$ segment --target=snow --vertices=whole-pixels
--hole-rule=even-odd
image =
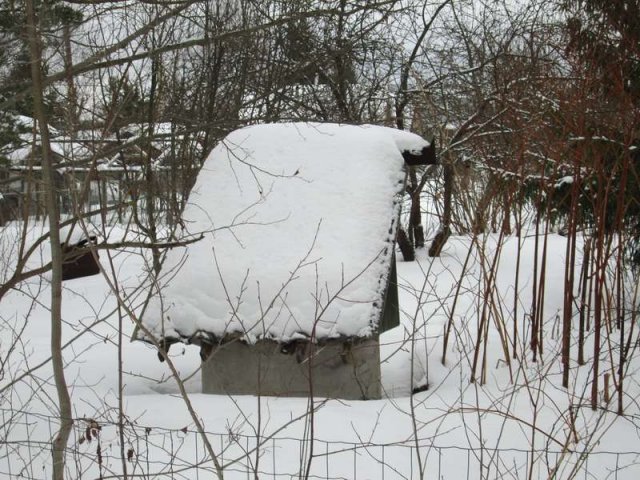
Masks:
[[[142,166],[131,162],[131,156],[142,158],[147,156],[147,151],[135,143],[143,139],[143,142],[149,128],[142,124],[133,124],[128,126],[127,131],[133,135],[121,142],[114,135],[96,130],[82,130],[77,133],[77,139],[59,134],[55,129],[51,129],[50,149],[58,158],[58,172],[63,173],[70,171],[80,172],[94,168],[101,172],[142,172]],[[41,143],[40,134],[21,133],[19,145],[7,148],[6,156],[14,171],[29,170],[40,171]],[[184,133],[171,132],[171,123],[158,123],[154,125],[152,145],[158,152],[152,163],[152,168],[158,171],[169,167],[168,163],[172,162],[175,151],[171,146],[171,142],[184,140]],[[119,144],[129,160],[126,166],[122,166],[122,155],[117,153],[108,158],[94,158],[96,152],[113,150]],[[34,119],[18,115],[17,120],[24,126],[34,125]],[[191,147],[199,151],[197,143]],[[32,159],[37,165],[30,165]],[[96,161],[95,167],[92,160]]]
[[[50,139],[50,145],[51,151],[65,160],[71,162],[83,160],[90,160],[92,153],[86,146],[79,142],[75,142],[69,138],[61,136]],[[41,141],[38,134],[35,138],[30,134],[21,134],[22,145],[11,150],[7,155],[12,166],[18,168],[28,163],[33,155],[39,164],[39,153],[34,153],[34,145],[39,150],[41,147]]]
[[[6,155],[13,167],[19,167],[23,164],[27,164],[33,153],[33,146],[40,148],[41,142],[39,131],[34,135],[33,131],[35,127],[36,122],[33,118],[21,115],[15,115],[14,118],[16,123],[22,127],[25,131],[19,135],[22,144],[12,149]],[[76,142],[72,139],[63,135],[53,127],[48,126],[51,139],[50,146],[52,152],[70,161],[90,159],[91,153],[87,147],[80,143]]]
[[[202,338],[210,342],[238,335],[249,343],[265,338],[287,341],[297,338],[365,337],[374,333],[383,301],[404,180],[402,149],[420,150],[429,144],[417,135],[382,127],[295,123],[252,126],[233,132],[213,150],[201,170],[184,213],[185,230],[192,235],[204,232],[204,239],[187,247],[168,252],[166,272],[183,265],[162,287],[162,295],[153,298],[143,319],[144,326],[155,336],[189,341]]]
[[[547,268],[545,304],[545,354],[541,362],[531,364],[528,352],[513,363],[513,381],[503,358],[498,332],[493,321],[488,328],[487,384],[470,383],[468,374],[481,310],[485,267],[498,255],[495,291],[510,327],[518,244],[522,247],[519,296],[521,306],[530,305],[535,237],[499,239],[497,235],[450,238],[440,258],[432,259],[419,250],[417,262],[397,262],[403,325],[381,335],[382,385],[391,398],[375,401],[341,401],[314,399],[315,417],[307,416],[310,399],[233,397],[200,394],[198,349],[173,347],[170,357],[183,380],[193,408],[226,467],[225,479],[247,478],[252,466],[243,451],[261,441],[260,478],[295,478],[310,422],[314,423],[314,454],[311,473],[321,478],[383,478],[418,478],[418,453],[431,478],[527,478],[530,465],[535,478],[548,478],[550,469],[559,464],[558,478],[613,478],[633,480],[640,474],[638,461],[637,354],[632,352],[626,383],[625,417],[616,416],[607,405],[593,413],[587,404],[591,363],[579,368],[573,355],[570,389],[560,388],[559,343],[553,329],[562,302],[562,268]],[[134,325],[124,316],[122,336],[118,336],[118,302],[104,277],[96,276],[64,282],[63,308],[66,375],[71,388],[75,428],[69,447],[69,478],[122,477],[117,428],[118,410],[118,349],[122,350],[123,410],[126,421],[124,450],[134,450],[128,473],[148,477],[211,478],[211,461],[207,458],[192,419],[166,364],[158,362],[154,350],[144,343],[127,341]],[[0,351],[5,362],[1,384],[3,423],[0,438],[6,439],[7,454],[0,454],[0,478],[51,478],[51,459],[48,446],[56,427],[55,391],[49,362],[49,278],[39,277],[23,282],[0,301]],[[112,252],[113,272],[109,277],[127,297],[126,305],[138,306],[144,299],[135,296],[136,287],[143,283],[146,253],[131,250]],[[443,327],[450,313],[458,279],[464,278],[455,312],[455,327],[446,367],[440,363]],[[548,235],[548,266],[562,265],[567,240],[557,235]],[[88,421],[93,418],[102,428],[97,437],[102,451],[102,464],[97,459],[98,440],[82,442]],[[428,378],[430,389],[409,397],[410,389]],[[110,230],[111,242],[129,235],[120,226]],[[31,241],[44,230],[41,223],[28,228]],[[576,442],[572,441],[568,407],[575,416]],[[524,307],[518,316],[519,325],[527,325]],[[110,272],[110,262],[101,254],[102,265]],[[463,275],[463,265],[471,247],[471,258]],[[588,451],[590,455],[581,458],[571,452]],[[12,231],[20,231],[19,224],[10,224]],[[578,463],[577,473],[571,476],[571,468]],[[184,467],[181,477],[172,471]],[[18,377],[31,368],[31,376]]]
[[[31,148],[25,147],[19,147],[14,149],[8,153],[7,157],[12,165],[18,165],[27,162],[32,151]]]
[[[14,121],[24,129],[29,131],[33,131],[35,127],[36,121],[32,118],[27,116],[21,115],[12,115]],[[58,135],[58,131],[53,127],[49,126],[49,133],[52,135]]]
[[[397,146],[400,151],[407,151],[411,153],[417,154],[421,153],[422,149],[430,144],[420,137],[420,136],[413,133],[392,128],[384,127],[376,127],[391,135]]]
[[[559,179],[558,179],[555,185],[555,188],[560,188],[564,185],[569,185],[573,183],[574,181],[574,177],[572,176],[565,176]]]
[[[60,229],[60,238],[62,242],[72,246],[92,237],[99,238],[101,233],[92,225],[87,225],[71,224],[65,226]]]

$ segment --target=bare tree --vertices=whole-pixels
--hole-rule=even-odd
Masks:
[[[37,119],[42,146],[42,165],[44,174],[47,210],[49,222],[49,245],[51,253],[52,276],[51,283],[51,352],[60,419],[60,427],[52,446],[53,462],[53,479],[58,480],[64,479],[65,465],[65,452],[73,424],[70,398],[64,371],[64,362],[62,352],[62,319],[61,314],[62,292],[62,252],[59,225],[60,218],[54,171],[50,150],[48,123],[44,109],[43,101],[41,37],[34,2],[27,0],[26,5],[27,28],[31,59],[32,90],[34,107],[34,115]]]

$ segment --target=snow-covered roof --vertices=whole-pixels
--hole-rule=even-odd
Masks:
[[[284,342],[299,338],[365,337],[375,332],[382,307],[392,253],[404,179],[402,150],[419,151],[429,144],[417,135],[383,127],[293,123],[251,126],[231,133],[212,151],[199,174],[183,216],[186,231],[191,234],[205,232],[204,240],[169,251],[164,271],[168,280],[161,281],[162,295],[155,295],[143,317],[143,325],[156,337],[190,342],[213,341],[239,337],[251,343],[264,337]]]
[[[63,136],[58,136],[50,139],[50,144],[51,152],[67,161],[76,161],[89,159],[91,156],[91,151],[83,144]],[[34,145],[38,151],[41,147],[41,141],[39,133],[34,139],[32,134],[20,134],[21,145],[8,152],[7,156],[12,166],[18,167],[27,164],[34,151]],[[38,154],[37,163],[41,162]]]
[[[24,131],[19,134],[19,140],[18,145],[7,146],[5,155],[8,159],[12,167],[20,168],[26,166],[34,153],[34,147],[39,151],[42,145],[39,129],[34,135],[34,129],[37,122],[33,118],[21,115],[14,115],[13,119],[15,123],[22,127]],[[67,161],[75,161],[87,159],[91,157],[91,152],[85,145],[63,135],[56,129],[48,124],[51,152]],[[40,163],[39,153],[36,157],[36,164]]]
[[[28,131],[33,131],[36,122],[34,118],[22,115],[12,115],[14,121],[24,129]],[[59,134],[58,130],[53,127],[49,125],[48,127],[50,135],[55,136]]]
[[[162,168],[173,159],[172,155],[174,151],[171,147],[171,141],[185,139],[184,127],[167,123],[158,123],[153,125],[153,136],[150,142],[147,138],[149,125],[139,124],[130,124],[122,128],[123,138],[119,139],[112,133],[107,133],[101,130],[83,129],[75,133],[73,138],[64,135],[54,128],[49,126],[51,152],[61,159],[61,167],[80,169],[84,167],[77,162],[87,162],[93,159],[95,153],[101,154],[101,150],[112,150],[120,144],[123,151],[131,151],[142,157],[147,155],[150,143],[154,151],[153,167]],[[25,116],[14,116],[14,121],[28,131],[19,134],[20,143],[3,147],[3,153],[14,169],[26,169],[35,152],[36,168],[40,161],[41,138],[39,132],[33,133],[35,120]],[[97,170],[110,171],[123,171],[120,151],[107,158],[97,157]],[[126,164],[127,170],[141,170],[134,161]],[[130,160],[130,153],[126,160]],[[195,148],[199,147],[196,141]]]

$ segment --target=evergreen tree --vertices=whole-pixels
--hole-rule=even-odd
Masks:
[[[564,7],[569,14],[568,26],[569,40],[568,50],[578,55],[581,61],[595,70],[602,78],[604,88],[608,88],[609,94],[618,95],[622,92],[611,90],[619,85],[623,86],[623,91],[637,106],[640,99],[640,21],[640,2],[636,0],[565,0]]]
[[[0,101],[12,100],[9,107],[2,113],[6,116],[6,112],[33,117],[33,105],[32,96],[26,87],[31,84],[30,58],[26,34],[26,14],[23,2],[0,0]],[[40,1],[34,2],[40,27],[42,40],[44,49],[59,46],[62,36],[62,30],[66,27],[77,26],[83,19],[82,14],[59,0]],[[52,91],[45,91],[45,107],[49,116],[60,110],[56,105],[59,101]],[[43,75],[47,74],[47,66],[43,64]]]
[[[640,235],[640,112],[640,0],[565,0],[563,7],[567,13],[568,51],[575,61],[585,89],[584,98],[586,107],[579,122],[572,121],[572,125],[581,125],[583,130],[574,135],[579,138],[586,137],[588,142],[580,153],[586,156],[585,164],[592,173],[582,182],[579,200],[587,224],[594,223],[594,218],[604,214],[606,220],[600,224],[607,234],[622,231],[629,233],[636,244]],[[570,188],[565,184],[557,193],[556,199],[560,205],[568,209]],[[602,198],[601,213],[594,209],[598,199],[597,191]],[[636,260],[640,260],[640,252],[635,247],[632,252]]]

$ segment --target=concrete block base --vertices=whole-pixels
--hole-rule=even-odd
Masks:
[[[312,391],[314,397],[320,397],[361,400],[366,399],[379,399],[381,395],[379,342],[377,337],[364,339],[330,340],[320,345],[302,341],[284,345],[270,340],[263,340],[251,346],[238,341],[230,342],[213,348],[202,367],[202,383],[203,393],[238,395],[253,395],[307,397]]]

